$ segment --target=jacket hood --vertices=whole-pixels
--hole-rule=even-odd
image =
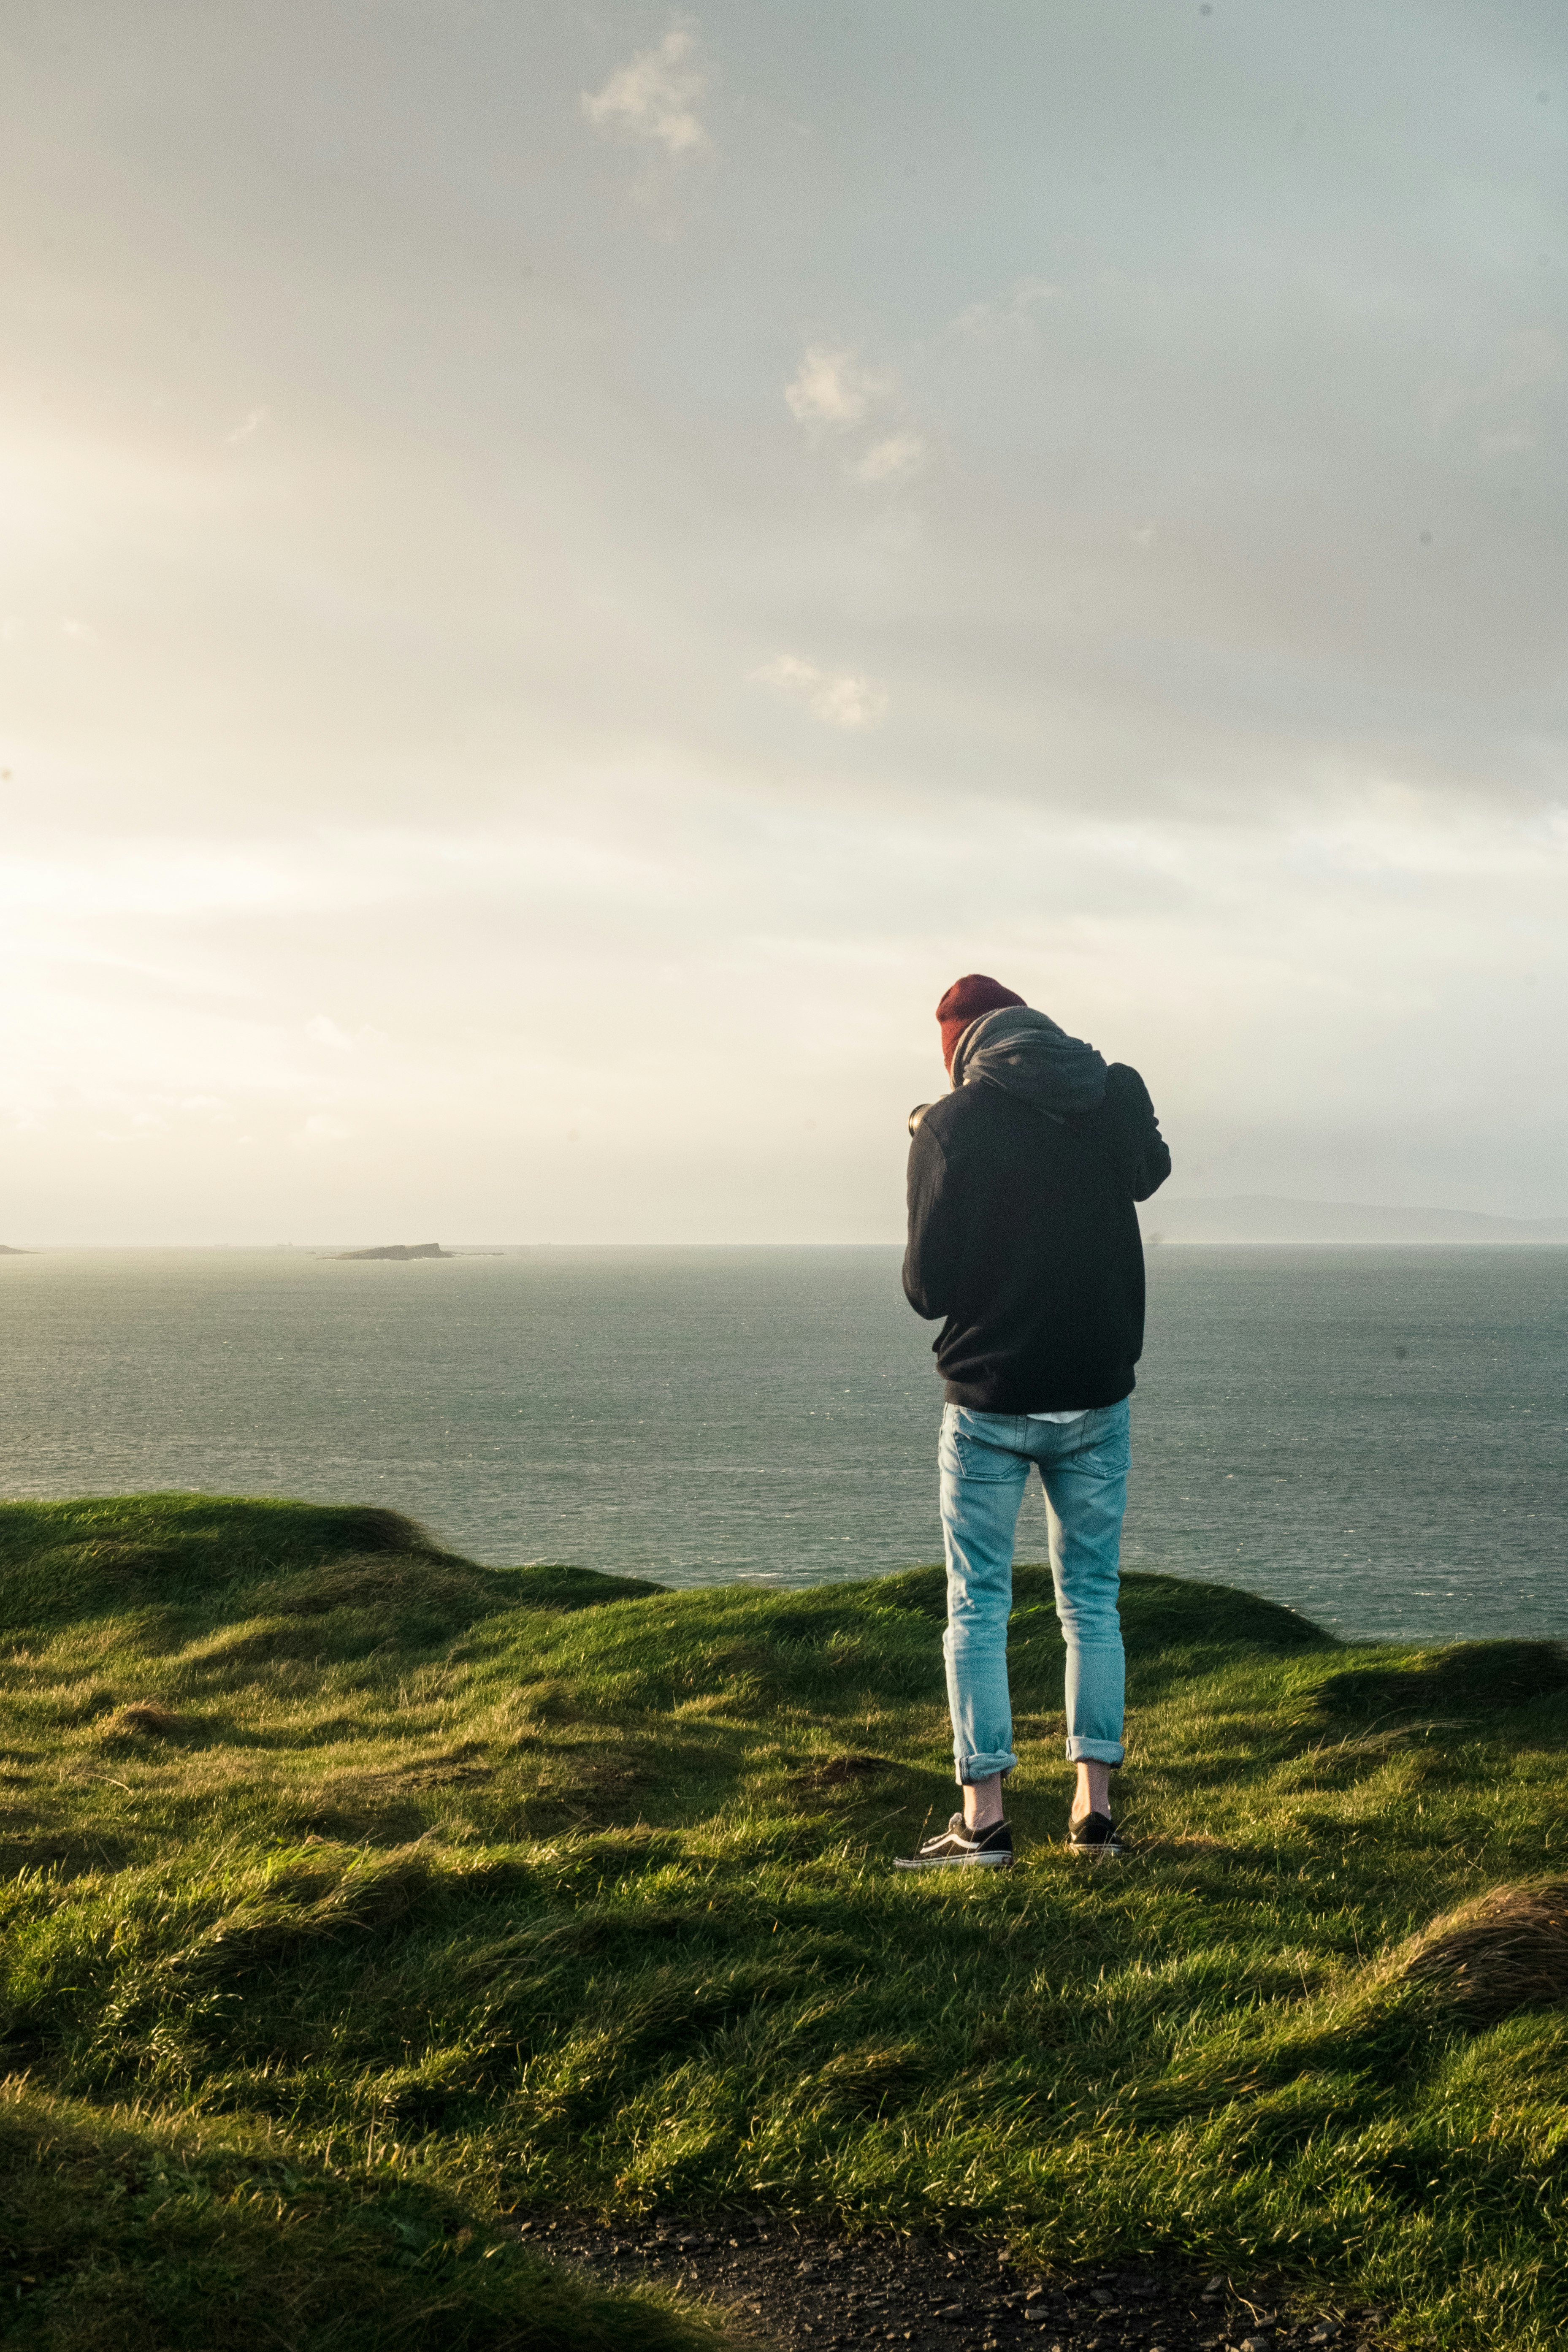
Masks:
[[[1085,1042],[1070,1037],[1045,1014],[1026,1006],[1006,1006],[983,1014],[965,1028],[953,1052],[952,1073],[954,1087],[977,1084],[995,1087],[1057,1118],[1081,1114],[1098,1107],[1106,1092],[1107,1065],[1098,1051]]]

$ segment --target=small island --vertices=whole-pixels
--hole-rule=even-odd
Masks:
[[[405,1262],[416,1260],[447,1259],[454,1257],[457,1254],[447,1252],[436,1242],[426,1244],[385,1245],[336,1254],[340,1261],[351,1260],[354,1261],[374,1260]]]

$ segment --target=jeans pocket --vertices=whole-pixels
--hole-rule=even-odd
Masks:
[[[1081,1465],[1105,1477],[1125,1476],[1131,1467],[1131,1442],[1130,1417],[1124,1402],[1090,1412],[1081,1425],[1084,1442],[1079,1456]]]
[[[1017,1424],[1016,1416],[977,1416],[962,1408],[949,1406],[944,1413],[939,1453],[940,1466],[945,1472],[971,1482],[1003,1483],[1026,1474],[1026,1466],[1009,1440],[1016,1436]],[[995,1435],[977,1431],[973,1424],[978,1419],[994,1423]]]

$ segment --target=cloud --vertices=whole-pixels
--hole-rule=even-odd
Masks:
[[[910,428],[903,428],[876,443],[848,467],[853,478],[865,483],[891,482],[908,478],[925,466],[928,457],[927,446],[920,435]]]
[[[353,1040],[351,1035],[327,1015],[319,1013],[305,1024],[305,1034],[311,1042],[339,1052],[353,1051]]]
[[[867,372],[852,351],[815,344],[806,350],[796,376],[785,389],[784,398],[796,420],[805,425],[847,430],[863,422],[874,407],[885,404],[893,391],[890,378]]]
[[[231,446],[238,446],[253,436],[268,418],[268,411],[263,406],[252,409],[234,430],[224,436],[226,445]]]
[[[784,398],[795,418],[815,436],[829,435],[847,439],[863,427],[873,430],[892,421],[886,413],[900,407],[897,382],[890,374],[868,370],[852,349],[814,343],[806,349],[795,379],[785,386]],[[924,438],[908,423],[900,423],[844,459],[848,478],[866,485],[891,484],[907,479],[925,466],[929,455]]]
[[[752,674],[755,681],[778,686],[801,697],[816,717],[845,730],[857,730],[877,727],[885,716],[889,700],[887,689],[858,673],[831,674],[797,656],[784,653]]]
[[[782,41],[686,0],[639,11],[504,8],[384,12],[373,108],[353,43],[321,47],[317,104],[300,114],[289,11],[223,10],[180,56],[204,137],[173,139],[139,11],[99,10],[91,45],[13,47],[7,205],[25,249],[0,335],[9,392],[0,416],[0,778],[10,828],[0,878],[0,1100],[11,1222],[42,1241],[383,1230],[587,1239],[894,1236],[904,1108],[922,1091],[941,986],[979,963],[1148,1074],[1186,1169],[1240,1132],[1256,1189],[1563,1212],[1568,1111],[1538,1080],[1568,1015],[1561,613],[1564,595],[1560,164],[1502,11],[1340,10],[1334,40],[1279,10],[1279,43],[1193,77],[1191,10],[1010,10],[999,48],[930,0],[908,17],[910,74],[886,72],[885,23],[871,11],[792,12]],[[724,194],[678,261],[627,247],[710,188],[721,150]],[[107,1156],[89,1133],[151,1108],[167,1134]],[[838,1091],[822,1105],[821,1038],[850,1003]],[[51,271],[30,224],[65,220],[72,267]],[[291,1150],[306,1118],[329,1114],[355,1134]],[[232,1120],[180,1108],[193,1091],[232,1101]],[[1280,138],[1281,76],[1308,132]],[[1419,803],[1374,797],[1394,772]]]
[[[1056,285],[1035,277],[1018,279],[1008,294],[994,302],[975,302],[958,314],[952,323],[952,331],[971,340],[991,341],[1030,325],[1039,305],[1056,297],[1060,290]]]
[[[352,1032],[325,1013],[319,1013],[304,1024],[304,1034],[309,1042],[340,1056],[352,1055],[363,1048],[384,1049],[388,1044],[387,1034],[370,1024],[360,1022]]]
[[[712,143],[695,109],[709,86],[710,75],[700,53],[696,27],[689,18],[674,18],[659,43],[612,74],[598,93],[584,93],[580,101],[586,120],[602,133],[645,142],[662,150],[668,162],[679,165],[710,153]]]

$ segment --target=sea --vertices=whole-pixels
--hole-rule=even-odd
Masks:
[[[736,1580],[788,1587],[872,1575],[941,1558],[934,1457],[941,1399],[924,1326],[902,1299],[897,1247],[538,1247],[404,1263],[346,1260],[325,1249],[55,1251],[0,1257],[0,1493],[15,1498],[178,1490],[374,1502],[414,1515],[452,1548],[492,1565],[564,1560],[684,1587]],[[1291,1604],[1342,1635],[1416,1642],[1498,1635],[1568,1635],[1568,1246],[1163,1246],[1150,1248],[1148,1336],[1132,1404],[1134,1470],[1122,1556],[1128,1567],[1233,1583]],[[1024,1507],[1018,1558],[1044,1559],[1047,1526],[1037,1486]]]

